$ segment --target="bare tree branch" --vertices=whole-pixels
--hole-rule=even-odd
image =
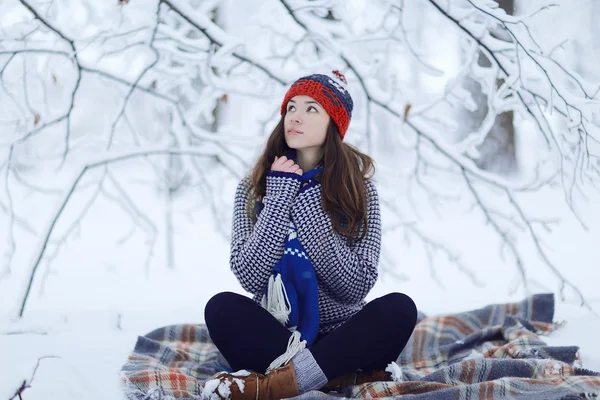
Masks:
[[[73,223],[66,229],[60,238],[58,238],[52,242],[53,248],[52,252],[46,252],[46,258],[48,266],[41,282],[41,292],[43,293],[45,287],[46,281],[50,274],[51,270],[50,265],[57,255],[62,247],[75,230],[79,230],[81,222],[90,210],[102,192],[105,180],[108,172],[107,168],[104,168],[103,174],[99,180],[97,186],[92,194],[83,207],[81,212],[77,217],[73,219]]]
[[[71,128],[71,116],[75,103],[75,97],[80,85],[82,77],[81,69],[74,41],[68,38],[44,18],[25,0],[19,0],[34,16],[37,19],[43,24],[59,36],[65,41],[68,42],[72,50],[74,60],[77,67],[77,75],[75,85],[71,95],[70,105],[68,110],[63,117],[59,118],[58,123],[64,119],[68,120],[67,121],[65,143],[63,158],[63,164],[66,158],[69,148],[69,143]]]
[[[21,400],[22,400],[22,393],[27,389],[33,387],[31,386],[35,377],[35,375],[40,364],[41,360],[45,359],[54,358],[61,358],[57,356],[44,356],[39,358],[38,359],[34,368],[30,379],[28,380],[24,380],[23,382],[13,395],[9,398],[9,400],[13,400],[17,398],[17,397]]]
[[[8,208],[9,222],[7,228],[7,247],[4,252],[3,257],[3,266],[1,266],[0,275],[0,280],[11,273],[11,265],[16,249],[16,245],[14,235],[14,227],[15,215],[13,205],[13,199],[9,187],[9,178],[11,167],[11,163],[13,151],[13,146],[10,146],[6,170],[5,177],[5,189],[8,201]]]
[[[99,157],[96,161],[86,164],[79,173],[75,175],[63,199],[57,205],[57,210],[53,213],[47,229],[44,229],[45,234],[38,244],[37,249],[34,253],[36,255],[32,265],[30,266],[29,281],[24,293],[19,300],[20,307],[18,315],[22,318],[33,282],[35,275],[45,251],[52,233],[57,222],[84,175],[90,170],[102,166],[139,157],[162,154],[187,155],[192,155],[204,157],[215,157],[214,152],[205,152],[198,149],[175,149],[172,148],[168,149],[138,149],[127,153],[110,155]]]
[[[223,30],[213,23],[206,17],[194,12],[187,4],[180,0],[160,0],[189,23],[204,34],[211,42],[216,44],[221,47],[226,43],[231,43],[236,41],[228,37],[228,36]],[[282,84],[287,83],[285,79],[264,65],[262,61],[247,55],[243,55],[234,51],[232,55],[241,60],[260,69],[271,78]]]
[[[106,150],[108,150],[111,148],[116,127],[116,126],[124,113],[130,98],[133,93],[135,88],[139,83],[145,74],[156,65],[160,57],[157,50],[153,46],[156,35],[160,21],[159,15],[160,11],[160,1],[157,5],[156,18],[156,24],[152,32],[149,47],[152,52],[154,57],[151,63],[145,68],[142,71],[137,78],[130,87],[128,92],[125,97],[120,111],[116,118],[113,122],[111,128],[110,134],[107,145]]]
[[[147,275],[149,270],[151,261],[153,257],[158,234],[158,229],[149,216],[143,213],[127,193],[125,189],[113,174],[109,172],[108,175],[110,181],[119,194],[119,197],[111,197],[121,205],[122,209],[130,215],[134,226],[140,226],[143,230],[148,231],[149,236],[149,249],[145,264],[146,266],[145,270],[146,270]],[[146,227],[145,229],[138,221],[142,221]]]
[[[471,193],[475,199],[477,204],[484,215],[486,222],[491,225],[501,239],[503,247],[507,247],[514,258],[516,264],[521,277],[521,280],[527,293],[529,293],[529,284],[523,261],[508,231],[502,228],[492,216],[486,205],[483,202],[479,194],[475,188],[470,178],[463,168],[461,172],[464,179]]]
[[[157,180],[171,192],[192,186],[185,177],[196,184],[218,222],[224,215],[218,208],[222,188],[197,157],[207,157],[218,166],[218,173],[238,178],[251,167],[244,152],[254,151],[279,113],[258,116],[262,135],[244,136],[215,125],[215,109],[226,103],[227,96],[240,95],[257,103],[268,102],[295,78],[294,71],[338,63],[356,87],[357,142],[372,153],[390,143],[410,155],[400,171],[394,171],[399,191],[405,189],[411,221],[404,221],[394,198],[382,199],[401,221],[386,228],[387,233],[402,228],[405,238],[418,242],[427,258],[430,274],[441,285],[438,262],[447,260],[475,285],[482,284],[463,262],[464,251],[449,238],[437,238],[422,227],[427,217],[443,216],[449,205],[471,206],[499,241],[499,250],[515,266],[526,291],[538,284],[525,267],[518,238],[526,238],[543,264],[561,283],[561,289],[573,288],[584,306],[590,307],[582,294],[566,277],[543,244],[544,235],[552,230],[556,221],[528,215],[522,196],[547,187],[561,186],[573,215],[586,227],[576,203],[587,195],[583,186],[597,187],[600,168],[598,127],[592,119],[600,87],[587,83],[576,71],[555,57],[555,50],[536,40],[529,28],[528,17],[508,16],[478,0],[469,0],[459,7],[435,0],[429,0],[415,12],[438,14],[457,32],[465,55],[455,74],[436,95],[420,95],[420,86],[401,76],[406,66],[416,74],[437,77],[448,73],[435,66],[426,46],[413,38],[404,1],[373,4],[372,23],[357,34],[354,23],[338,12],[337,3],[275,1],[279,19],[286,13],[293,19],[292,29],[282,29],[265,21],[261,29],[268,37],[260,57],[248,41],[229,34],[210,17],[217,2],[194,5],[182,0],[160,0],[139,25],[121,23],[118,33],[102,30],[84,39],[69,35],[28,1],[19,1],[34,17],[26,29],[16,29],[16,41],[1,45],[0,100],[5,98],[12,114],[2,127],[12,154],[6,164],[0,161],[8,202],[0,207],[9,218],[11,229],[30,226],[10,194],[22,188],[34,195],[53,195],[56,191],[35,183],[9,160],[13,156],[20,167],[35,167],[28,151],[41,143],[45,153],[35,159],[53,162],[61,157],[60,170],[67,173],[66,163],[76,165],[77,170],[44,227],[28,229],[40,239],[28,272],[29,284],[19,303],[22,316],[39,263],[53,259],[64,241],[80,226],[74,223],[57,239],[53,229],[71,200],[86,184],[83,178],[90,170],[104,167],[111,185],[87,183],[100,196],[114,202],[129,215],[133,225],[117,243],[123,243],[139,229],[148,236],[149,253],[147,270],[159,232],[150,215],[145,215],[112,169],[119,161],[140,158],[154,169]],[[531,133],[547,143],[546,152],[559,155],[560,165],[536,166],[533,178],[523,183],[480,170],[478,146],[489,135],[488,123],[505,111],[518,112],[535,125]],[[101,126],[102,138],[74,131],[80,122],[70,118],[87,104],[80,83],[85,73],[86,83],[106,86],[115,105],[111,122]],[[468,75],[481,83],[487,117],[479,128],[469,129],[455,142],[448,134],[462,129],[452,112],[458,106],[476,110],[475,100],[459,83]],[[106,66],[117,60],[131,60],[131,55],[145,61],[134,69],[132,78]],[[66,75],[45,77],[29,71],[58,61],[69,65]],[[63,92],[66,104],[50,107],[53,84]],[[391,268],[393,263],[384,250],[381,267],[400,279],[407,278]],[[82,166],[76,163],[101,147],[105,153]],[[167,167],[153,155],[173,156],[178,165]],[[477,54],[484,54],[491,67],[478,66]],[[396,54],[409,55],[396,64],[388,60]],[[172,213],[167,216],[170,234],[175,231]],[[9,80],[19,74],[23,62],[25,73],[22,79]],[[227,236],[226,224],[218,223],[221,235]],[[94,58],[79,55],[88,47]],[[173,182],[164,177],[169,172],[175,173]],[[88,202],[81,217],[95,204]],[[52,46],[38,37],[50,37]],[[135,107],[143,102],[144,114]],[[382,132],[390,127],[401,132]],[[39,85],[45,93],[35,93]]]

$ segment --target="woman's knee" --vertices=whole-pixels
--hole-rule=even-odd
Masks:
[[[224,319],[221,317],[232,314],[228,311],[235,309],[240,300],[241,295],[231,292],[222,292],[215,295],[207,302],[204,312],[205,323],[208,327],[213,326]]]
[[[373,301],[378,303],[377,305],[379,309],[378,311],[383,318],[391,325],[401,327],[405,329],[410,327],[411,333],[416,323],[417,317],[417,308],[413,300],[405,294],[397,292],[390,293]]]

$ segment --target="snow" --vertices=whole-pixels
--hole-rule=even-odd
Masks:
[[[220,398],[229,398],[231,394],[230,385],[231,387],[232,381],[224,379],[219,385],[217,389],[217,393],[222,397]],[[204,390],[203,392],[203,398],[204,396]],[[212,394],[210,397],[213,398]]]
[[[212,210],[206,206],[195,212],[191,220],[181,214],[176,215],[177,226],[174,269],[166,268],[164,240],[158,241],[148,270],[145,262],[148,251],[146,234],[141,230],[120,246],[115,246],[131,229],[130,216],[108,200],[100,200],[79,224],[79,235],[69,238],[59,250],[50,265],[42,263],[23,318],[15,321],[13,311],[20,285],[26,276],[25,269],[13,267],[12,276],[0,282],[0,348],[2,352],[0,398],[9,398],[25,379],[29,379],[39,357],[56,356],[41,360],[32,385],[25,393],[28,400],[78,398],[97,399],[122,399],[119,371],[138,336],[167,324],[203,322],[203,306],[212,295],[225,290],[244,293],[228,268],[229,242],[220,233]],[[411,296],[422,311],[431,314],[463,311],[494,303],[520,300],[525,294],[520,286],[513,291],[516,275],[514,268],[499,256],[498,249],[477,219],[465,218],[464,211],[457,207],[451,212],[447,210],[443,219],[434,218],[425,228],[443,242],[455,237],[459,242],[474,243],[472,250],[463,257],[485,287],[476,286],[452,264],[442,258],[436,259],[434,280],[426,258],[418,245],[406,246],[399,232],[392,231],[384,236],[384,245],[393,258],[395,271],[405,278],[394,277],[389,269],[381,271],[380,279],[367,299],[372,299],[393,291],[401,291]],[[599,249],[600,215],[593,207],[600,199],[593,197],[587,203],[590,209],[583,209],[589,231],[585,231],[564,211],[564,221],[544,243],[563,272],[578,285],[596,310],[600,310],[600,298],[597,294]],[[600,348],[597,344],[597,334],[600,330],[600,319],[588,310],[579,306],[577,297],[567,289],[564,303],[557,294],[556,321],[566,321],[566,325],[544,339],[551,345],[577,345],[581,347],[582,366],[600,371]],[[534,210],[537,215],[555,215],[564,204],[561,190],[553,190],[534,196],[526,203],[528,211]],[[528,255],[529,276],[536,278],[531,285],[534,292],[558,292],[556,282],[532,253]],[[143,211],[160,212],[163,205],[150,188],[129,182],[127,188]],[[62,222],[57,225],[57,238],[77,215],[86,198],[80,194],[74,197]],[[17,231],[16,241],[20,249],[36,249],[31,234]],[[182,197],[174,208],[181,211],[197,200],[196,194]],[[230,180],[225,183],[222,195],[231,203],[236,182]],[[137,167],[121,170],[122,177],[144,179],[143,175]],[[26,265],[30,257],[25,250],[15,253],[14,265]],[[41,213],[33,198],[29,204],[31,215],[48,218],[48,213]],[[394,214],[384,209],[383,224],[392,225]],[[156,219],[158,232],[164,232],[160,219]],[[379,187],[381,193],[387,193],[383,182]]]
[[[241,393],[244,393],[245,388],[245,384],[243,380],[238,378],[234,378],[233,381],[238,387]]]
[[[145,278],[136,270],[126,274],[127,263],[118,263],[123,268],[97,266],[94,262],[107,249],[74,240],[71,261],[67,263],[66,254],[58,260],[61,270],[48,278],[44,296],[40,297],[38,288],[23,319],[15,322],[5,315],[0,321],[0,348],[2,352],[2,379],[0,383],[0,398],[9,398],[25,378],[29,378],[39,357],[52,355],[58,357],[41,360],[33,385],[25,392],[28,400],[43,399],[87,398],[91,399],[122,398],[118,371],[140,335],[167,324],[201,322],[203,306],[212,294],[225,290],[243,293],[227,267],[227,243],[216,234],[201,236],[187,244],[187,255],[181,254],[181,258],[199,262],[179,263],[174,271],[152,270],[149,278]],[[485,288],[473,287],[450,268],[440,272],[448,289],[443,290],[432,281],[426,268],[412,269],[408,265],[421,265],[405,258],[403,271],[411,275],[411,281],[401,283],[384,275],[368,298],[373,299],[390,291],[402,291],[412,296],[423,311],[432,313],[453,312],[480,307],[492,302],[502,302],[520,298],[522,294],[509,295],[507,287],[500,287],[487,278]],[[600,320],[571,300],[557,303],[556,321],[567,320],[566,325],[544,339],[551,345],[579,345],[584,368],[600,370],[600,350],[597,345],[596,332],[600,332]],[[482,264],[477,272],[484,277],[494,262],[483,253],[480,258],[490,260],[489,265]],[[588,280],[597,280],[597,272],[590,269],[586,275]],[[600,299],[588,291],[597,308]],[[138,258],[138,252],[131,252],[131,258]],[[201,253],[213,255],[205,258],[199,257]],[[98,220],[89,224],[103,226]],[[2,306],[7,305],[3,295]],[[86,259],[84,264],[75,261]]]
[[[403,382],[403,377],[401,368],[396,362],[392,362],[386,367],[385,371],[391,373],[392,377],[393,382]]]
[[[122,115],[120,105],[152,55],[147,46],[132,45],[151,36],[156,9],[137,1],[118,8],[116,3],[31,2],[76,43],[83,76],[71,117],[71,153],[60,169],[66,121],[40,131],[13,148],[12,163],[24,182],[11,175],[5,179],[5,154],[11,142],[37,131],[31,113],[40,113],[40,125],[59,118],[69,109],[76,71],[68,43],[39,25],[19,3],[0,0],[0,69],[4,69],[0,97],[0,251],[0,329],[0,399],[9,399],[40,361],[32,383],[22,396],[26,399],[123,399],[119,371],[139,336],[168,324],[203,323],[203,307],[214,294],[228,290],[246,295],[229,269],[229,230],[234,191],[275,120],[284,82],[317,68],[345,65],[336,55],[344,55],[363,76],[370,97],[400,116],[407,105],[413,107],[406,122],[371,104],[373,115],[366,121],[366,99],[354,74],[346,73],[356,107],[347,141],[365,150],[370,140],[378,169],[377,186],[382,199],[383,245],[379,279],[367,301],[396,290],[410,295],[425,314],[453,313],[521,299],[531,293],[554,292],[557,300],[555,320],[566,324],[543,339],[550,345],[580,345],[582,367],[600,371],[600,297],[598,293],[600,249],[600,194],[586,186],[580,192],[577,165],[588,165],[567,131],[579,123],[576,111],[561,120],[559,111],[567,109],[529,59],[520,71],[507,63],[506,87],[514,88],[525,81],[536,95],[550,96],[558,110],[533,109],[534,114],[552,127],[552,148],[546,145],[534,122],[517,112],[515,118],[520,176],[508,178],[480,170],[466,154],[474,154],[484,135],[459,136],[463,125],[453,108],[465,103],[472,112],[477,105],[460,83],[464,73],[474,73],[491,88],[497,81],[494,68],[470,68],[463,58],[476,59],[477,50],[472,40],[457,51],[462,40],[441,14],[408,1],[401,11],[382,2],[308,2],[338,8],[343,24],[313,19],[308,11],[296,15],[315,31],[295,47],[305,33],[278,1],[202,2],[202,12],[193,11],[196,2],[170,0],[176,11],[164,13],[156,48],[166,59],[144,76]],[[535,23],[532,30],[543,52],[564,65],[536,56],[568,102],[582,108],[590,132],[598,134],[597,100],[583,99],[580,87],[569,76],[589,79],[581,84],[587,92],[595,92],[598,74],[597,5],[578,0],[559,10],[551,8],[534,15],[543,1],[521,2],[522,15],[510,17],[497,8],[490,13],[506,20]],[[435,168],[466,171],[479,200],[490,207],[497,227],[511,238],[512,247],[501,241],[481,207],[477,206],[460,173],[438,172]],[[452,7],[453,15],[489,43],[491,39],[471,8]],[[178,10],[224,45],[206,54],[207,39],[175,17]],[[398,17],[407,28],[390,41],[373,27],[392,25]],[[51,49],[56,53],[19,56],[6,67],[8,49]],[[165,177],[179,174],[186,186],[171,197]],[[540,186],[564,164],[563,187]],[[22,318],[16,318],[33,269],[37,271]],[[206,387],[207,396],[228,392],[231,386],[215,380]],[[317,57],[308,38],[333,48],[322,58]],[[510,105],[508,91],[491,99],[499,109]],[[434,170],[413,179],[421,158]],[[169,169],[167,153],[179,155],[182,167]],[[527,286],[515,265],[515,252],[526,269]],[[116,127],[112,149],[106,150],[106,139],[114,122]],[[216,23],[209,12],[216,3],[224,5]],[[13,204],[18,218],[11,219],[3,207]],[[283,64],[276,60],[288,50],[294,55]],[[510,25],[521,40],[527,36],[518,25]],[[109,162],[111,176],[97,189]],[[561,290],[557,272],[572,284]],[[580,298],[577,287],[593,310],[580,306]],[[399,378],[402,370],[393,362],[389,369]],[[534,222],[532,228],[518,216],[524,213]],[[28,100],[23,97],[24,77],[30,90]],[[419,141],[436,144],[425,149],[415,147]],[[591,140],[586,149],[595,152],[599,145]],[[309,7],[307,2],[293,2],[295,8]],[[217,133],[209,130],[214,121],[219,121]],[[476,1],[479,6],[492,6],[492,1]],[[532,238],[532,230],[541,240],[539,247]],[[243,64],[240,58],[252,61],[254,68]],[[237,377],[233,381],[243,390],[243,382]],[[164,217],[172,211],[172,226]],[[19,40],[26,33],[32,42]],[[541,251],[550,258],[545,264]]]
[[[220,379],[211,379],[213,380],[208,380],[205,385],[202,392],[202,398],[207,399],[209,399],[213,397],[218,400],[218,397],[215,392],[218,390],[220,391],[221,381]]]
[[[231,394],[231,390],[230,388],[233,383],[237,385],[242,394],[244,392],[245,386],[244,381],[238,378],[229,379],[225,378],[223,379],[212,379],[207,381],[200,396],[204,399],[217,400],[224,398],[229,398]],[[230,375],[243,377],[251,375],[247,371],[243,370],[233,373]]]
[[[246,377],[250,375],[250,372],[246,370],[240,370],[231,373],[232,376],[241,377]]]

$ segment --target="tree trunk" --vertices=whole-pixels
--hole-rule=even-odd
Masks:
[[[517,171],[514,119],[514,111],[508,111],[497,115],[494,123],[483,142],[479,147],[480,158],[475,161],[480,168],[506,176],[513,174]],[[468,113],[467,132],[471,132],[479,129],[489,109],[487,103],[487,95],[481,91],[481,84],[468,76],[465,82],[464,87],[471,92],[474,100],[478,105],[478,110]],[[514,14],[515,0],[496,0],[509,16]],[[491,66],[490,62],[484,54],[479,53],[478,65],[485,67]],[[499,30],[491,34],[498,39],[510,40],[503,31]],[[504,82],[501,78],[497,82],[497,88]]]

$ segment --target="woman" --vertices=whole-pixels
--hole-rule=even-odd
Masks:
[[[281,105],[281,118],[251,174],[242,180],[236,191],[230,265],[243,288],[254,295],[254,299],[228,292],[218,294],[208,302],[205,311],[205,320],[212,340],[236,373],[219,373],[205,388],[205,396],[238,399],[274,399],[292,397],[313,389],[338,387],[363,381],[387,379],[386,366],[397,359],[412,333],[416,322],[417,309],[409,297],[400,293],[393,293],[367,303],[363,300],[376,282],[381,240],[380,212],[377,191],[371,179],[373,168],[372,159],[343,141],[352,113],[353,104],[342,73],[334,70],[332,76],[316,74],[300,78],[289,89]]]

